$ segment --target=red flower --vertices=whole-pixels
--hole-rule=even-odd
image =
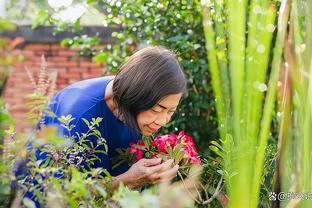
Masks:
[[[196,164],[200,165],[201,164],[201,160],[197,157],[193,157],[189,159],[189,163],[192,164]]]
[[[185,153],[186,157],[187,158],[189,163],[194,164],[200,164],[201,162],[199,158],[198,159],[198,154],[194,145],[194,143],[187,143],[185,147],[182,148],[183,152]]]
[[[163,153],[167,153],[166,147],[168,146],[166,145],[170,145],[172,149],[178,142],[178,138],[177,135],[173,134],[169,135],[165,135],[156,137],[151,143],[151,144],[153,147],[157,147],[158,151]]]
[[[184,146],[182,149],[186,154],[188,157],[197,157],[198,155],[197,151],[196,151],[195,147],[188,145]]]
[[[184,161],[190,164],[200,164],[201,162],[198,156],[198,154],[193,139],[188,135],[183,132],[185,131],[180,131],[178,135],[174,134],[158,136],[153,140],[152,140],[150,144],[152,148],[152,149],[146,147],[145,143],[141,140],[136,143],[131,143],[130,146],[130,153],[135,155],[136,160],[137,160],[141,159],[147,150],[147,149],[151,149],[149,150],[152,154],[151,158],[155,158],[160,153],[168,154],[167,149],[165,149],[169,146],[173,149],[175,146],[182,143],[183,145],[181,151],[185,152]]]
[[[135,158],[138,160],[142,159],[143,155],[143,153],[141,149],[142,147],[142,149],[146,148],[146,147],[143,141],[141,140],[136,143],[131,143],[130,146],[130,152],[131,154],[135,154]]]
[[[185,134],[184,131],[180,131],[178,137],[180,140],[184,142],[188,145],[195,147],[195,144],[193,140],[190,136]]]

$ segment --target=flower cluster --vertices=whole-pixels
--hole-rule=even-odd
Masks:
[[[198,156],[197,150],[196,150],[194,141],[190,136],[184,133],[184,131],[180,131],[178,135],[175,134],[171,134],[158,136],[154,139],[148,140],[141,140],[136,143],[130,143],[130,153],[134,155],[136,160],[143,158],[156,158],[154,157],[165,159],[169,158],[173,158],[178,165],[200,164],[201,162]]]

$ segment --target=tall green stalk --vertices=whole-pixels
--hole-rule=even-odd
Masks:
[[[219,128],[221,139],[223,145],[225,176],[228,191],[230,195],[230,207],[257,207],[258,202],[265,151],[267,145],[274,108],[278,78],[288,18],[288,10],[284,10],[289,1],[284,0],[281,7],[277,33],[268,87],[266,81],[268,71],[273,33],[275,27],[276,9],[276,2],[267,0],[253,0],[249,2],[242,0],[228,0],[223,11],[227,22],[222,21],[220,26],[218,16],[221,12],[222,7],[215,0],[213,8],[216,16],[211,15],[212,6],[206,1],[202,0],[204,28],[209,65],[214,92],[217,100],[216,104],[218,113],[219,119]],[[226,56],[219,59],[218,52],[223,48],[218,46],[219,36],[228,41],[223,46],[224,51],[220,52]],[[228,82],[231,90],[227,91],[222,80],[229,78]],[[264,104],[263,98],[266,91],[266,99]],[[229,98],[225,105],[219,102],[225,101]],[[249,15],[246,14],[249,8]],[[223,67],[228,66],[228,70]],[[228,34],[227,38],[224,34]]]
[[[259,203],[259,197],[266,149],[271,128],[271,124],[274,113],[277,94],[279,89],[279,104],[280,126],[278,148],[276,178],[276,191],[300,193],[308,193],[312,191],[312,172],[310,167],[312,162],[312,57],[312,0],[282,0],[278,14],[277,26],[275,25],[277,1],[267,0],[253,0],[249,1],[239,0],[226,0],[226,7],[216,1],[209,5],[207,1],[202,0],[205,36],[209,65],[216,102],[219,120],[219,128],[222,145],[226,184],[230,197],[229,207],[257,207]],[[292,200],[274,203],[274,207],[312,207],[312,200]],[[270,63],[270,52],[274,28],[277,28],[274,46],[272,63]],[[220,37],[227,42],[219,45]],[[279,74],[281,86],[278,90]],[[225,85],[231,86],[229,91]],[[222,13],[225,18],[219,18]],[[248,16],[245,11],[249,11]]]
[[[235,139],[242,139],[241,137],[242,135],[240,126],[242,122],[242,107],[241,109],[244,93],[245,64],[245,44],[246,22],[247,0],[230,0],[226,2],[226,9],[228,16],[228,20],[227,24],[229,36],[228,38],[229,44],[228,54],[229,60],[229,68],[231,80],[231,87],[233,116],[233,120],[232,120],[234,128],[233,128]],[[236,16],[239,15],[239,18]]]
[[[259,137],[259,143],[257,151],[257,156],[255,162],[256,162],[255,171],[254,184],[253,182],[255,192],[254,196],[258,198],[260,189],[260,185],[265,153],[265,148],[266,148],[271,126],[276,97],[279,76],[279,72],[283,53],[284,43],[285,38],[287,29],[287,24],[289,17],[289,0],[284,0],[281,5],[279,13],[278,22],[278,28],[273,57],[268,89],[264,106],[263,117],[262,116],[261,127]]]
[[[225,122],[226,116],[226,111],[224,103],[224,99],[222,91],[222,87],[220,75],[220,71],[218,62],[217,57],[217,51],[215,41],[215,33],[213,27],[213,23],[210,12],[210,6],[212,5],[207,4],[203,4],[202,6],[204,31],[206,40],[207,57],[209,62],[209,68],[212,79],[212,85],[215,96],[215,100],[218,116],[218,125],[221,126],[220,131],[221,138],[225,138],[226,133],[227,129],[223,128]]]

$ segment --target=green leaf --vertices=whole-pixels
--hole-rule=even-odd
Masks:
[[[82,119],[87,126],[89,127],[90,125],[89,121],[87,119],[83,118]]]
[[[102,64],[107,62],[108,58],[108,54],[103,52],[99,53],[94,57],[94,59],[97,64]]]

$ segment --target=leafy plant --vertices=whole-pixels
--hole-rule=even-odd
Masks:
[[[206,46],[208,53],[209,68],[212,78],[212,86],[215,94],[218,117],[219,132],[221,137],[222,147],[214,145],[219,149],[223,162],[227,188],[230,195],[230,207],[258,207],[260,188],[262,182],[264,158],[270,131],[276,97],[277,85],[283,47],[288,18],[287,1],[282,1],[279,12],[278,25],[272,61],[270,57],[275,26],[278,2],[272,1],[256,1],[202,1],[203,22],[206,40]],[[271,71],[268,77],[269,68]]]

